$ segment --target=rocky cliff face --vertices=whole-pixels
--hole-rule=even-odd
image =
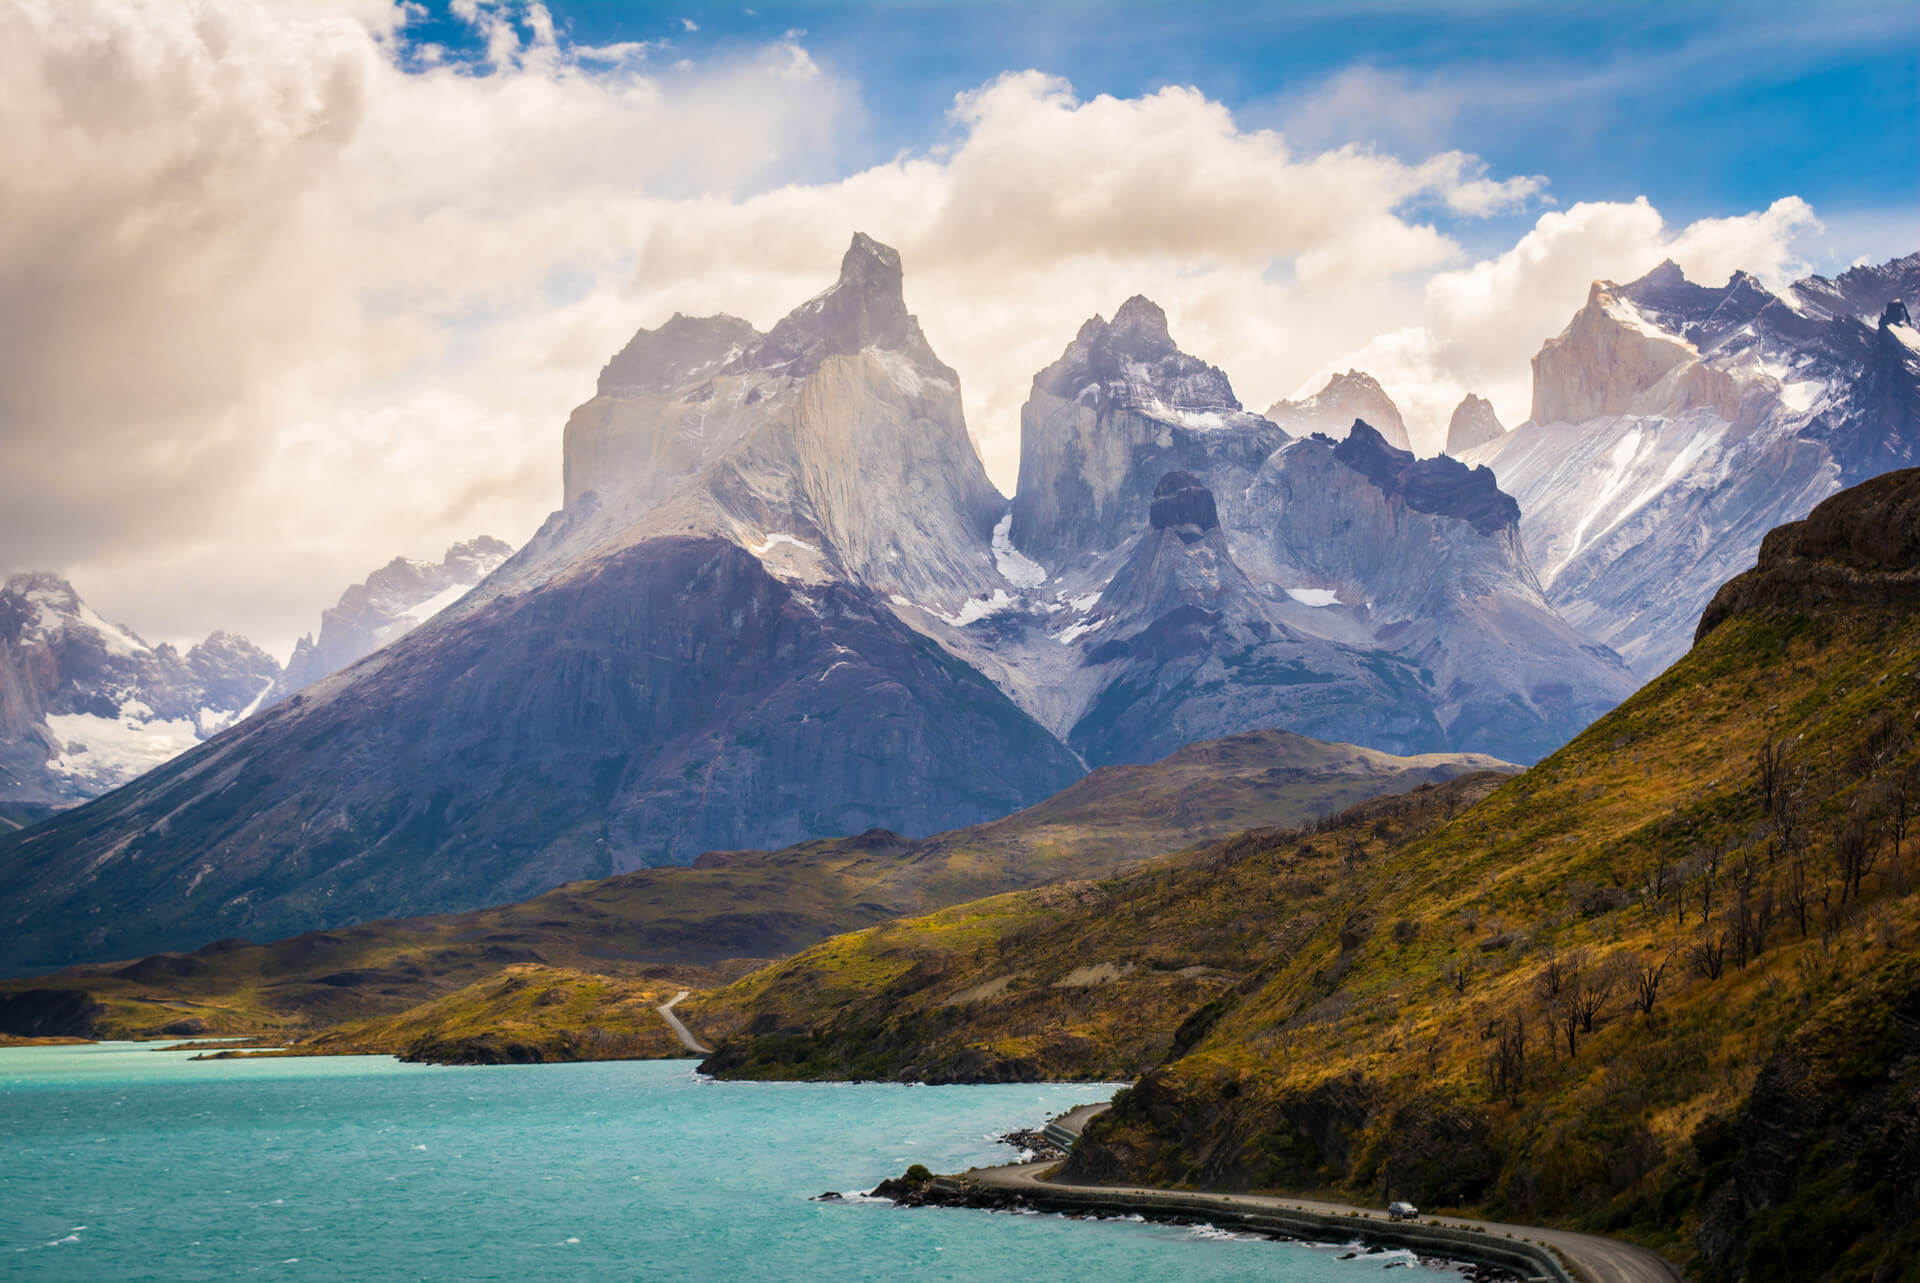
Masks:
[[[1059,360],[1039,373],[1022,412],[1022,451],[1018,488],[1012,505],[1011,542],[1021,553],[1054,572],[1079,569],[1082,562],[1112,552],[1145,530],[1153,491],[1167,472],[1186,471],[1217,478],[1229,472],[1249,478],[1262,459],[1286,440],[1286,433],[1271,422],[1244,412],[1223,371],[1177,349],[1168,331],[1164,310],[1136,295],[1121,306],[1110,324],[1098,315],[1086,322]],[[1219,485],[1215,493],[1232,495],[1231,486]]]
[[[1005,587],[990,550],[991,532],[1007,506],[988,480],[964,423],[957,376],[931,350],[905,303],[898,253],[857,234],[844,257],[836,284],[780,321],[764,339],[748,335],[730,318],[676,322],[636,337],[628,351],[653,352],[672,329],[678,355],[617,386],[603,376],[600,394],[574,412],[565,436],[566,505],[569,512],[594,511],[543,565],[659,534],[712,534],[741,544],[784,571],[814,580],[844,579],[949,616]],[[686,381],[667,387],[666,380],[690,368]]]
[[[1311,586],[1324,595],[1288,594],[1326,603],[1302,612],[1329,636],[1343,626],[1423,672],[1432,706],[1452,745],[1528,762],[1550,751],[1633,691],[1635,681],[1615,654],[1582,638],[1546,601],[1520,541],[1518,507],[1488,472],[1445,457],[1417,461],[1360,422],[1341,443],[1311,438],[1270,459],[1251,488],[1250,503],[1273,516],[1263,530],[1246,532],[1242,562],[1263,567],[1273,583]]]
[[[1800,517],[1844,485],[1920,461],[1920,336],[1905,321],[1901,297],[1920,291],[1920,254],[1834,279],[1810,278],[1779,298],[1742,272],[1717,289],[1690,282],[1671,263],[1626,286],[1596,283],[1588,305],[1535,362],[1534,420],[1466,456],[1491,468],[1522,507],[1522,536],[1552,603],[1589,638],[1619,650],[1643,679],[1657,673],[1687,648],[1700,613],[1719,584],[1751,565],[1767,530]]]
[[[182,656],[171,644],[151,646],[127,629],[100,618],[65,579],[42,573],[11,576],[0,590],[0,801],[67,804],[107,792],[227,727],[259,705],[280,671],[276,661],[243,638],[217,631]]]
[[[452,546],[439,564],[398,557],[362,582],[347,589],[336,605],[323,612],[319,637],[302,636],[270,697],[278,701],[361,659],[404,635],[458,600],[505,562],[514,550],[501,540],[484,536]]]
[[[1318,433],[1337,439],[1344,436],[1354,421],[1365,421],[1394,448],[1411,451],[1411,442],[1400,413],[1379,383],[1370,375],[1352,368],[1343,374],[1335,374],[1320,392],[1305,400],[1276,402],[1266,415],[1294,436],[1306,436]]]
[[[1467,451],[1494,442],[1508,431],[1500,422],[1490,402],[1469,392],[1455,409],[1450,419],[1444,453],[1457,458]]]

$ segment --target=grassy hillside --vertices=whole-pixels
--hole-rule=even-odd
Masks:
[[[655,1009],[679,991],[676,985],[608,977],[567,969],[524,964],[400,1014],[349,1023],[293,1046],[294,1054],[390,1054],[408,1060],[438,1063],[485,1064],[682,1057],[687,1055]]]
[[[76,967],[54,975],[0,982],[0,1029],[126,1037],[162,1033],[308,1033],[346,1021],[395,1014],[524,962],[701,987],[723,983],[749,968],[738,961],[783,956],[836,933],[1011,888],[1095,874],[1254,825],[1297,822],[1367,797],[1493,765],[1492,758],[1449,755],[1407,758],[1264,731],[1191,746],[1156,764],[1102,768],[1040,805],[991,823],[911,841],[883,831],[769,852],[712,852],[690,868],[663,868],[565,886],[524,903],[453,915],[370,923],[263,944],[220,940],[189,954],[160,954],[133,962]]]
[[[707,1067],[726,1076],[984,1081],[1132,1077],[1164,1059],[1235,994],[1280,962],[1341,898],[1363,853],[1430,831],[1499,784],[1502,776],[1484,773],[1359,804],[1328,823],[1251,830],[1201,850],[1157,859],[1105,879],[1069,881],[981,900],[834,938],[688,1004],[709,1036],[731,1038]]]
[[[1363,807],[1321,832],[1255,834],[1121,878],[990,900],[829,942],[705,998],[694,1014],[709,1035],[732,1030],[713,1067],[748,1075],[1144,1076],[1073,1153],[1076,1175],[1212,1187],[1323,1188],[1626,1233],[1689,1261],[1700,1279],[1920,1279],[1920,853],[1908,819],[1920,805],[1920,628],[1913,558],[1885,570],[1878,549],[1913,546],[1918,473],[1847,491],[1840,501],[1904,515],[1890,535],[1867,516],[1833,539],[1834,514],[1788,529],[1688,657],[1560,752],[1455,814],[1467,783]],[[1064,986],[1067,965],[1107,964],[1109,982]]]

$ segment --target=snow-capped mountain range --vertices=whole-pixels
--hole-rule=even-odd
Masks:
[[[270,655],[240,636],[218,630],[182,655],[170,644],[150,645],[130,629],[99,617],[68,581],[48,573],[13,575],[0,586],[0,801],[69,805],[108,792],[407,633],[463,595],[505,561],[512,548],[497,539],[482,537],[453,547],[440,564],[398,558],[343,594],[340,603],[324,612],[319,640],[302,637],[285,669]]]
[[[0,897],[14,930],[13,961],[125,953],[224,935],[275,935],[374,915],[425,913],[517,898],[571,879],[880,826],[916,834],[994,817],[1050,794],[1095,764],[1152,759],[1190,740],[1270,725],[1402,752],[1454,748],[1528,761],[1552,750],[1638,684],[1621,653],[1650,662],[1669,614],[1712,591],[1752,530],[1797,515],[1846,476],[1905,460],[1916,436],[1911,330],[1889,292],[1908,291],[1915,260],[1800,288],[1790,306],[1743,278],[1706,291],[1664,270],[1624,288],[1605,285],[1536,363],[1536,420],[1508,433],[1475,397],[1455,412],[1452,457],[1418,460],[1386,434],[1405,430],[1378,382],[1352,370],[1307,401],[1247,412],[1224,372],[1179,349],[1161,309],[1139,296],[1085,324],[1035,382],[1022,414],[1021,480],[1011,502],[989,483],[961,416],[958,376],[936,356],[906,306],[899,255],[856,234],[834,284],[763,333],[737,317],[675,318],[627,343],[565,426],[564,503],[525,547],[422,625],[99,801],[0,842]],[[135,924],[86,917],[107,894],[159,907]],[[1609,569],[1615,546],[1666,568],[1665,577]]]
[[[167,643],[151,646],[130,630],[100,618],[65,581],[48,574],[11,575],[0,589],[0,800],[63,804],[97,795],[165,761],[253,712],[267,697],[280,670],[277,661],[244,639],[218,631],[183,654]]]
[[[1699,615],[1719,583],[1752,566],[1767,530],[1805,515],[1822,498],[1875,474],[1920,462],[1920,339],[1903,300],[1920,297],[1920,254],[1875,267],[1857,267],[1835,279],[1808,277],[1778,297],[1744,272],[1717,288],[1689,282],[1671,262],[1627,286],[1598,281],[1568,328],[1536,356],[1532,418],[1512,432],[1461,453],[1464,460],[1490,467],[1521,508],[1521,535],[1549,599],[1586,637],[1619,651],[1643,681],[1658,673],[1689,647]]]

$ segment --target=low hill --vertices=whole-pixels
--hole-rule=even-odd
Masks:
[[[460,914],[368,923],[261,944],[225,939],[188,952],[71,968],[48,976],[0,982],[0,1031],[117,1036],[159,1033],[311,1032],[346,1021],[399,1012],[524,962],[707,988],[746,970],[736,960],[781,957],[833,934],[1011,888],[1104,874],[1147,857],[1187,848],[1257,824],[1299,823],[1364,798],[1499,765],[1490,757],[1444,754],[1407,758],[1275,732],[1256,732],[1190,746],[1154,764],[1102,768],[1038,805],[990,823],[913,841],[881,830],[779,850],[708,853],[689,868],[659,868],[561,887],[528,901]]]
[[[521,963],[491,977],[400,1014],[348,1023],[294,1046],[294,1054],[390,1054],[405,1060],[447,1064],[533,1063],[681,1057],[688,1055],[658,1014],[657,1006],[673,998],[679,987],[654,981],[618,978]]]
[[[1367,804],[1314,831],[1255,833],[1115,878],[991,899],[829,941],[702,999],[691,1015],[708,1038],[731,1032],[708,1067],[741,1076],[1141,1077],[1073,1151],[1074,1177],[1218,1188],[1327,1189],[1626,1234],[1669,1252],[1701,1280],[1916,1279],[1920,1254],[1920,859],[1911,825],[1920,797],[1920,630],[1913,585],[1920,540],[1920,471],[1906,471],[1847,490],[1767,539],[1759,567],[1725,589],[1689,655],[1562,750],[1468,806],[1476,780]]]

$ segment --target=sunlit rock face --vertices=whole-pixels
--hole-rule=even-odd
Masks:
[[[1467,451],[1499,439],[1507,430],[1501,423],[1490,401],[1470,393],[1463,398],[1450,417],[1444,453],[1457,459]]]
[[[49,573],[13,575],[0,588],[0,801],[67,804],[113,790],[229,726],[260,705],[280,672],[277,661],[243,638],[218,630],[182,655],[171,644],[150,645],[128,629],[101,618],[65,580]]]
[[[1350,369],[1345,374],[1335,374],[1320,392],[1305,400],[1276,402],[1266,415],[1296,437],[1317,433],[1337,439],[1344,436],[1355,421],[1366,421],[1389,445],[1402,450],[1412,450],[1410,439],[1398,408],[1375,379],[1365,372]]]
[[[594,526],[616,544],[651,534],[710,534],[740,543],[775,566],[812,579],[840,578],[950,614],[1004,586],[990,553],[991,533],[1007,504],[987,479],[965,425],[957,374],[935,356],[904,302],[902,263],[894,250],[856,234],[833,286],[794,310],[763,337],[735,318],[674,319],[656,331],[642,331],[602,376],[599,395],[576,410],[565,435],[565,500],[569,509],[596,504]]]
[[[1534,420],[1465,454],[1469,461],[1489,466],[1522,507],[1522,538],[1550,600],[1586,637],[1617,649],[1643,680],[1659,672],[1690,645],[1695,623],[1717,586],[1752,564],[1767,530],[1798,518],[1840,487],[1920,461],[1920,336],[1905,319],[1905,300],[1920,292],[1920,254],[1828,279],[1813,276],[1778,297],[1744,272],[1717,288],[1690,282],[1670,262],[1628,286],[1596,282],[1587,305],[1535,360]]]

